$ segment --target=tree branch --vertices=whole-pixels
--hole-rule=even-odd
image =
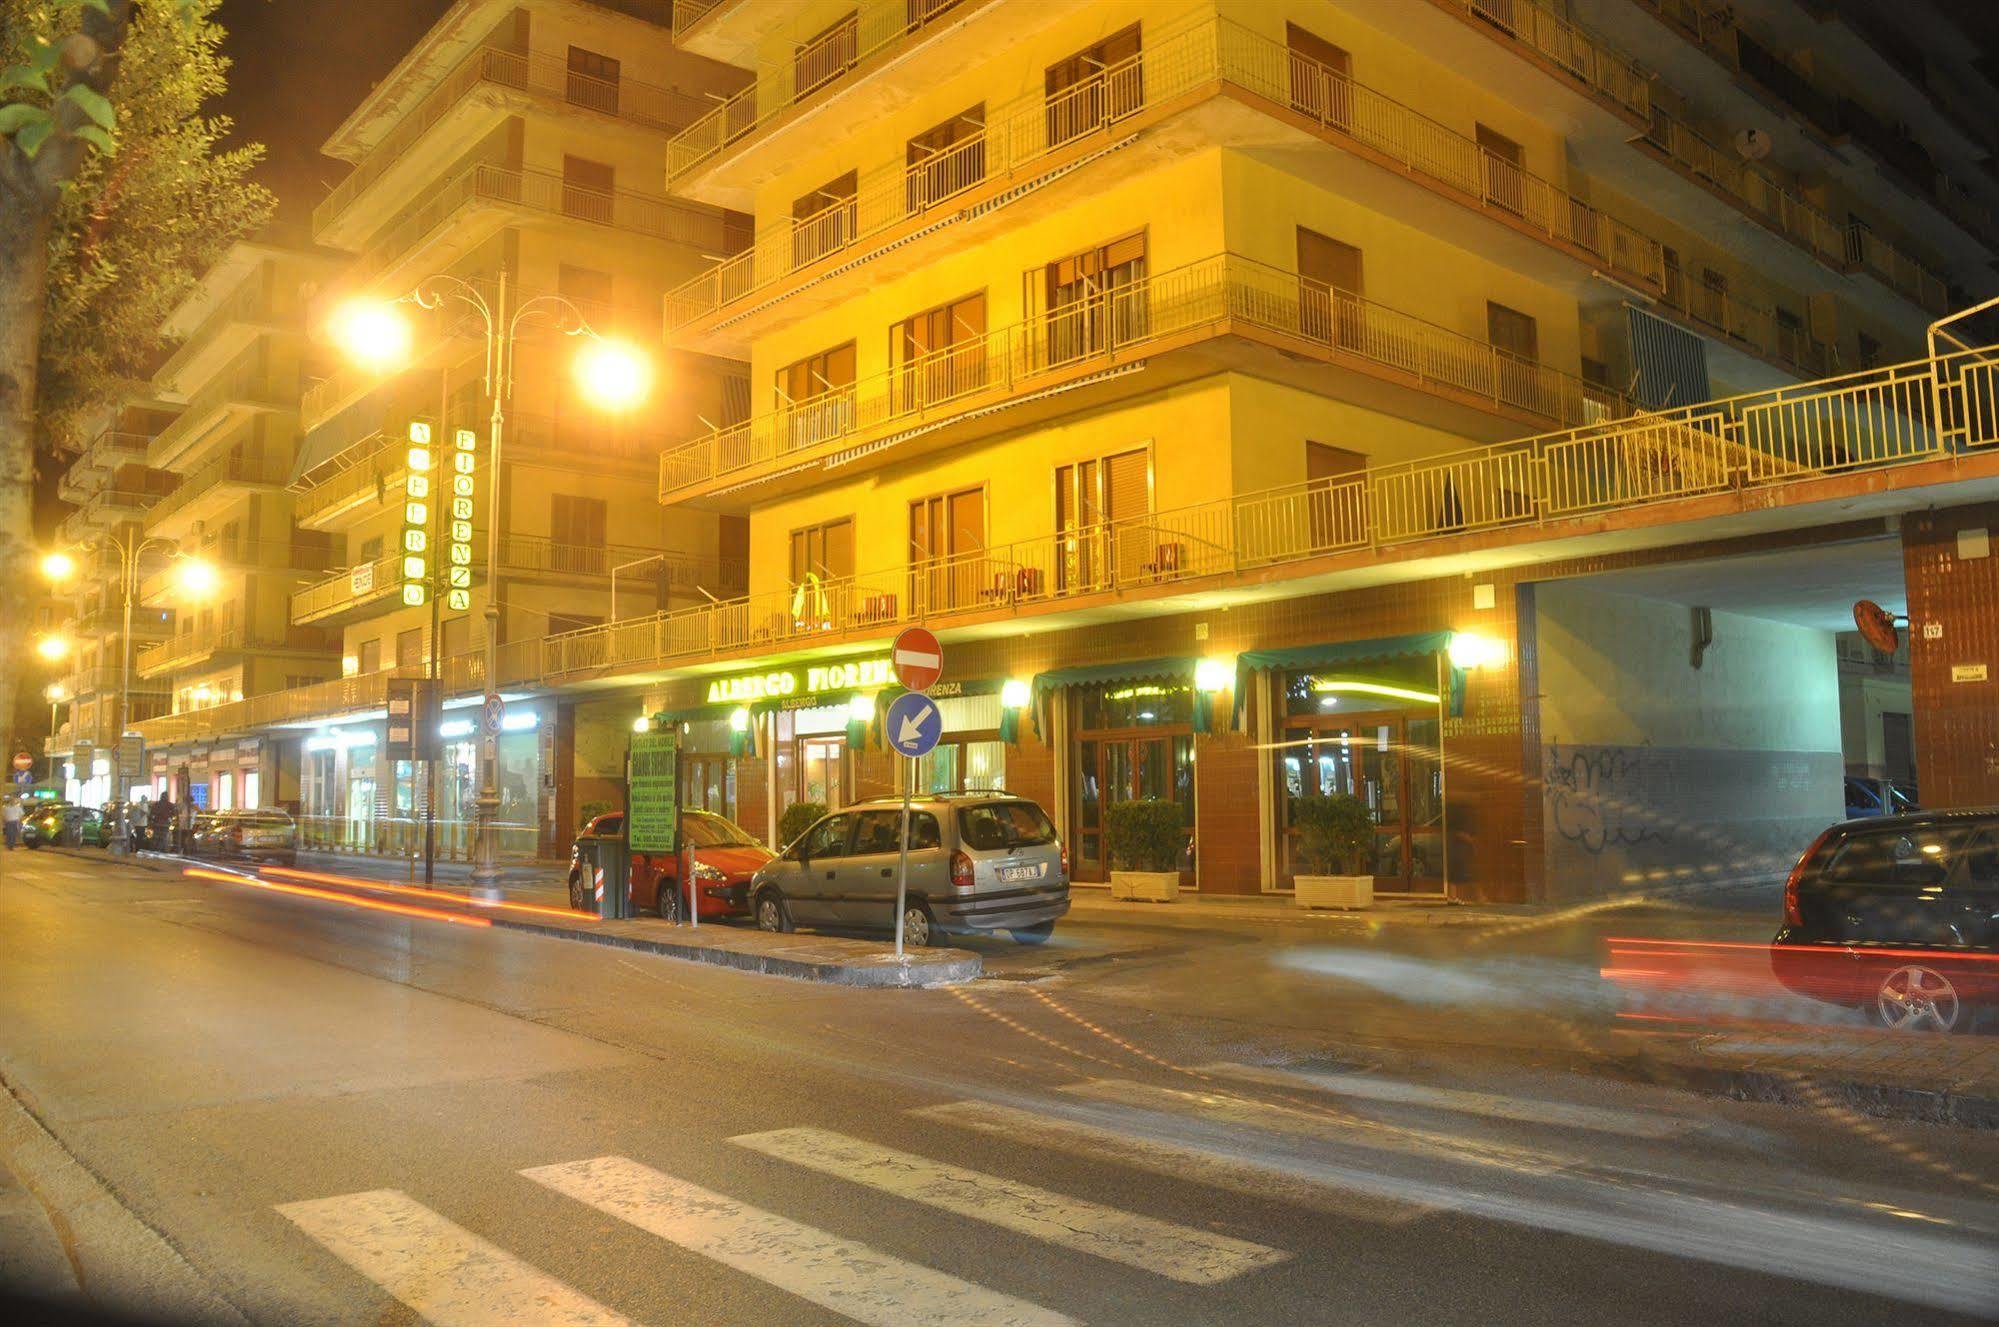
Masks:
[[[83,8],[79,32],[65,42],[59,68],[65,73],[51,108],[56,128],[28,168],[34,187],[44,201],[52,200],[61,186],[71,180],[79,169],[86,144],[74,132],[90,120],[83,108],[64,95],[71,86],[85,86],[107,95],[116,75],[118,60],[131,19],[132,0],[109,0],[108,14],[93,7]]]

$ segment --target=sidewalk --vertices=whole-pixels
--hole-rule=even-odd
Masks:
[[[1188,917],[1250,922],[1347,924],[1363,926],[1394,925],[1489,927],[1540,919],[1549,909],[1532,905],[1466,905],[1414,900],[1384,900],[1367,909],[1349,911],[1299,908],[1289,895],[1205,895],[1189,893],[1169,903],[1112,900],[1106,891],[1086,886],[1071,888],[1071,916],[1099,920],[1124,919],[1142,921]]]

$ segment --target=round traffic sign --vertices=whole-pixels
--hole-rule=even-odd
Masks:
[[[32,769],[34,762],[30,754],[25,751],[19,751],[12,757],[12,767],[17,771],[28,771]]]
[[[897,681],[909,691],[924,692],[937,681],[942,671],[941,645],[934,633],[922,626],[905,628],[894,640],[891,650],[891,663]]]
[[[504,718],[504,705],[501,697],[493,695],[487,697],[484,703],[482,715],[485,734],[497,736],[502,730]]]
[[[894,750],[910,759],[925,756],[937,746],[942,733],[942,717],[936,702],[918,692],[912,691],[898,696],[889,704],[884,716],[884,737]]]

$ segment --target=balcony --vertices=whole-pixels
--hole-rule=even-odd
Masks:
[[[75,456],[63,481],[67,486],[83,475],[100,479],[110,476],[123,466],[144,464],[152,438],[143,433],[108,429],[99,433]],[[65,495],[64,501],[78,501]]]
[[[338,655],[341,647],[340,633],[296,627],[282,633],[254,632],[238,627],[183,632],[140,652],[135,661],[135,673],[149,678],[244,654],[289,653]]]
[[[122,596],[113,586],[113,597],[89,607],[78,614],[74,626],[79,634],[91,637],[109,637],[122,636],[124,631]],[[135,603],[132,616],[132,636],[134,640],[160,640],[174,631],[174,614],[172,609]]]
[[[673,35],[677,42],[690,30],[716,10],[727,6],[734,0],[671,0],[671,18]]]
[[[229,500],[248,493],[282,490],[289,477],[288,466],[276,460],[257,456],[221,455],[207,461],[188,474],[170,496],[159,501],[146,515],[147,533],[173,537],[183,534],[194,522],[226,505]]]
[[[179,415],[150,442],[149,463],[159,469],[176,469],[190,453],[233,418],[254,414],[294,410],[297,406],[297,386],[278,380],[253,361],[246,360],[191,396]]]
[[[155,382],[178,387],[182,379],[192,375],[202,364],[228,363],[260,332],[285,330],[278,317],[275,300],[261,270],[253,267],[236,287],[190,334],[154,374]]]
[[[1615,112],[1643,125],[1651,114],[1651,75],[1635,60],[1559,14],[1540,0],[1429,0],[1434,4],[1477,25],[1481,30],[1516,47],[1521,52]]]
[[[1934,271],[1862,225],[1856,223],[1847,230],[1845,238],[1849,263],[1852,269],[1872,278],[1933,314],[1942,315],[1949,310],[1948,284]]]
[[[1688,282],[1678,270],[1672,270],[1659,307],[1693,329],[1806,378],[1831,372],[1831,351],[1822,343],[1811,339],[1802,329],[1785,325],[1772,305],[1754,302],[1739,294]]]
[[[858,73],[880,64],[944,16],[965,5],[966,13],[992,2],[985,0],[862,0],[854,12],[812,42],[796,48],[789,59],[763,64],[755,81],[676,135],[667,143],[667,177],[671,185],[770,126],[793,109],[850,81]]]
[[[293,516],[300,527],[324,530],[338,528],[346,517],[357,512],[369,512],[399,485],[405,471],[406,438],[380,431],[348,448],[314,473],[321,476],[308,487],[294,486]]]
[[[594,224],[710,253],[723,250],[726,239],[721,216],[666,197],[627,190],[598,191],[567,183],[561,174],[488,163],[475,163],[434,189],[384,229],[358,255],[348,274],[355,283],[377,280],[407,261],[462,211],[490,210],[497,219],[510,213],[531,218]],[[452,258],[469,251],[485,238],[485,230],[452,226]],[[449,259],[440,253],[430,265],[442,269]]]
[[[291,597],[290,612],[292,622],[296,627],[314,623],[330,626],[354,620],[390,596],[399,595],[402,582],[400,554],[391,554],[370,562],[361,563],[297,590]]]
[[[196,711],[161,716],[135,725],[150,747],[207,739],[226,734],[249,734],[277,725],[383,708],[386,700],[387,682],[392,678],[425,676],[426,670],[420,667],[392,668],[373,673],[340,678],[305,687],[266,693]],[[442,674],[448,694],[477,692],[484,684],[483,656],[475,652],[443,659]]]
[[[107,531],[127,522],[134,522],[173,490],[177,476],[163,472],[145,472],[148,477],[136,483],[129,477],[121,484],[97,489],[90,493],[84,506],[66,517],[60,530],[64,543],[83,543],[97,533]]]
[[[66,682],[72,700],[93,695],[116,696],[120,694],[124,684],[123,671],[116,662],[95,665],[79,669],[70,675]],[[166,688],[150,684],[140,677],[135,669],[131,677],[131,692],[134,696],[166,694]]]
[[[676,132],[697,119],[709,104],[672,89],[624,80],[605,81],[572,71],[562,56],[546,52],[521,53],[484,46],[474,51],[394,127],[312,212],[314,237],[329,245],[360,238],[345,221],[365,227],[373,216],[349,213],[370,189],[388,176],[437,125],[478,97],[481,105],[501,114],[512,109],[522,96],[562,112],[582,109],[627,126],[660,133]],[[468,130],[467,143],[477,133]]]
[[[967,221],[1050,181],[1193,99],[1228,90],[1397,175],[1417,179],[1428,189],[1629,285],[1656,292],[1663,278],[1662,250],[1656,241],[1409,107],[1233,23],[1216,19],[1182,31],[1055,97],[1033,94],[990,110],[983,131],[914,166],[898,160],[875,168],[857,182],[857,193],[810,216],[765,228],[749,250],[724,260],[666,295],[667,325],[698,339],[774,303],[780,291],[807,287],[831,268],[845,274],[947,220]],[[965,234],[953,229],[949,241],[965,244]]]
[[[1846,243],[1840,227],[1821,210],[1802,200],[1767,170],[1756,166],[1731,149],[1721,148],[1661,107],[1655,107],[1649,127],[1635,145],[1649,150],[1681,174],[1723,197],[1726,202],[1835,270],[1846,270]]]
[[[661,457],[660,498],[666,503],[729,492],[772,478],[803,483],[834,454],[889,447],[913,430],[929,433],[955,417],[980,416],[1179,345],[1225,336],[1245,336],[1473,409],[1528,420],[1577,423],[1622,412],[1623,402],[1569,374],[1509,355],[1489,344],[1237,255],[1223,254],[941,350],[820,397],[798,402],[667,452]]]

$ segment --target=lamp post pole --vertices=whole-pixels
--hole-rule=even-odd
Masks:
[[[121,681],[116,742],[112,763],[114,783],[112,800],[119,805],[109,850],[121,855],[130,852],[129,828],[123,789],[118,786],[125,776],[122,762],[125,748],[125,733],[130,724],[130,685],[133,662],[132,625],[140,561],[148,549],[155,547],[177,549],[175,541],[154,537],[123,539],[114,537],[112,541],[120,556],[123,620],[121,640]]]

